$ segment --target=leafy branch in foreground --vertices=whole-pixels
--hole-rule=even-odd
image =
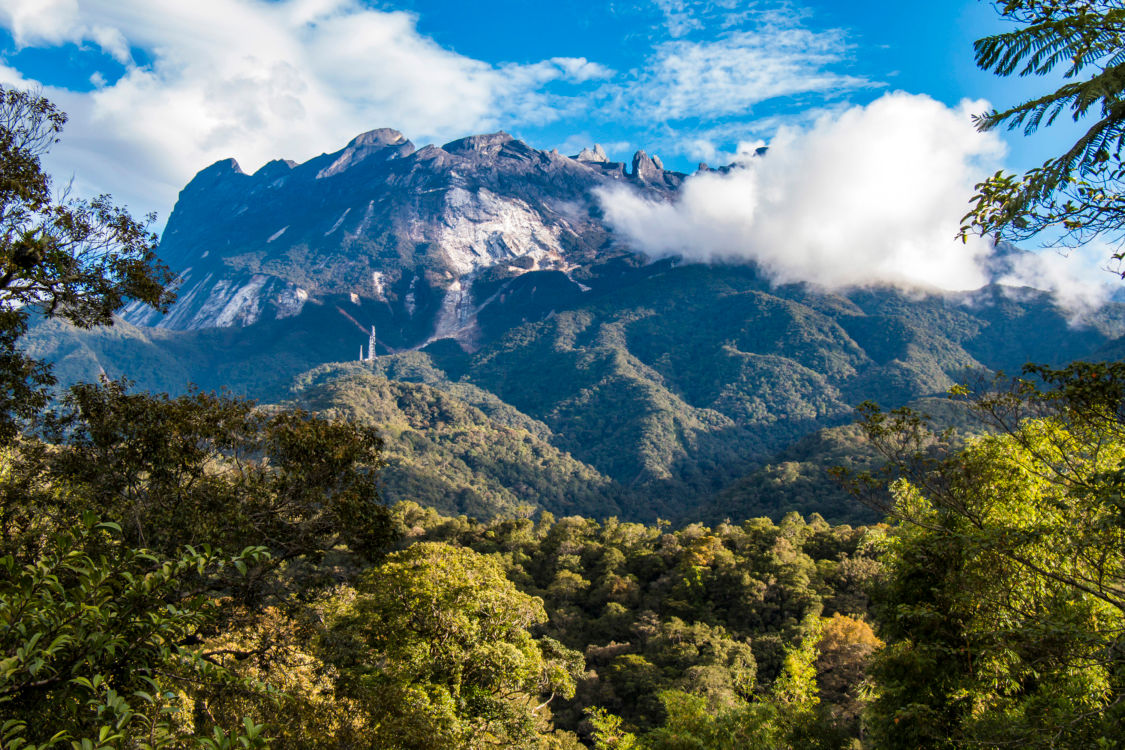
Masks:
[[[1090,118],[1094,121],[1067,151],[1020,176],[1001,171],[978,185],[971,211],[963,218],[962,237],[972,232],[1023,241],[1047,229],[1061,230],[1063,245],[1076,246],[1098,237],[1120,246],[1125,239],[1125,197],[1121,196],[1125,169],[1119,153],[1125,140],[1125,8],[1119,0],[1084,2],[1079,0],[1007,0],[998,4],[1001,17],[1021,24],[1016,30],[979,39],[974,46],[977,65],[998,75],[1041,76],[1061,72],[1066,82],[1056,90],[1002,110],[994,110],[975,118],[980,131],[1004,127],[1030,134],[1055,122],[1064,113],[1077,123]]]
[[[99,747],[179,745],[202,730],[234,741],[239,735],[250,741],[261,732],[251,721],[239,728],[206,727],[188,710],[200,682],[225,683],[242,691],[262,694],[264,686],[234,676],[191,644],[219,615],[220,600],[197,591],[199,581],[230,568],[243,574],[267,554],[260,548],[249,548],[230,558],[207,547],[187,548],[170,559],[123,545],[120,528],[87,514],[76,527],[53,534],[39,558],[21,566],[11,555],[0,558],[0,714],[17,718],[2,725],[0,741],[5,748],[50,747],[61,744]]]

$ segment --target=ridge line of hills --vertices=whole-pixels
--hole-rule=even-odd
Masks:
[[[1075,323],[1047,292],[992,285],[970,293],[924,294],[887,287],[828,290],[804,284],[776,285],[752,266],[691,265],[668,259],[652,262],[623,245],[604,222],[596,193],[607,184],[628,183],[654,200],[674,200],[684,175],[663,170],[659,160],[638,151],[630,173],[595,148],[573,158],[537,150],[503,132],[417,149],[399,132],[385,129],[361,134],[340,151],[299,164],[277,160],[246,176],[232,159],[205,168],[182,190],[158,250],[180,275],[180,299],[166,316],[132,306],[114,328],[81,332],[57,322],[41,322],[23,341],[30,354],[52,362],[62,383],[126,375],[141,389],[181,393],[192,383],[205,390],[225,389],[269,403],[287,402],[383,425],[388,441],[387,500],[417,500],[446,512],[490,516],[529,506],[557,513],[644,520],[740,517],[814,511],[833,521],[868,521],[870,516],[827,481],[822,468],[835,462],[870,458],[847,427],[855,405],[870,398],[890,407],[938,396],[973,372],[1016,371],[1027,361],[1060,364],[1079,358],[1114,359],[1122,356],[1125,306],[1111,302]],[[356,364],[374,329],[374,360]],[[1022,251],[1004,246],[996,262]]]

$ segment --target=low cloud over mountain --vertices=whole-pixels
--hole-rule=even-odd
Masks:
[[[981,262],[991,253],[989,242],[975,238],[963,243],[955,237],[974,185],[989,173],[1004,149],[996,135],[976,132],[969,115],[987,108],[984,102],[964,102],[954,110],[928,97],[895,92],[866,105],[822,117],[808,130],[783,129],[770,143],[768,152],[758,159],[751,150],[729,171],[702,171],[686,181],[677,200],[670,203],[645,196],[627,186],[610,186],[599,193],[609,223],[627,242],[654,257],[674,255],[700,261],[755,261],[778,282],[809,281],[834,288],[880,282],[954,290],[980,287],[987,279]]]

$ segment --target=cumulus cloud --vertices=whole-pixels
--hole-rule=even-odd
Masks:
[[[677,255],[696,261],[755,261],[778,283],[808,281],[829,287],[887,283],[954,290],[976,288],[987,281],[980,262],[991,252],[989,242],[977,238],[963,243],[954,238],[973,187],[1004,152],[997,135],[976,132],[969,115],[988,107],[985,102],[966,102],[954,109],[925,96],[896,93],[882,96],[871,104],[824,116],[808,129],[783,128],[771,141],[765,157],[741,156],[738,166],[727,173],[699,173],[686,181],[675,203],[658,202],[623,186],[599,194],[608,221],[627,242],[653,256]]]
[[[0,20],[20,46],[94,45],[124,65],[124,74],[112,82],[95,76],[90,93],[48,88],[45,92],[71,114],[71,125],[48,165],[79,172],[85,193],[109,189],[138,210],[169,207],[177,191],[198,169],[220,158],[236,156],[248,171],[277,156],[303,160],[340,147],[358,133],[379,126],[395,127],[417,140],[439,140],[495,129],[506,122],[546,123],[580,105],[543,89],[550,82],[580,83],[613,75],[611,70],[583,58],[555,58],[528,65],[496,66],[449,51],[418,32],[414,14],[375,10],[355,0],[0,0]],[[0,79],[15,86],[28,84],[9,68]]]

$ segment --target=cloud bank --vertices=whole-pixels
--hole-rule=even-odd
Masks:
[[[975,237],[964,244],[955,237],[974,185],[990,172],[1005,149],[996,134],[976,132],[969,115],[987,108],[984,102],[965,102],[953,109],[926,96],[892,93],[866,105],[823,116],[807,129],[784,128],[772,139],[765,157],[743,156],[729,173],[700,173],[686,180],[676,203],[656,202],[624,186],[602,191],[599,196],[609,223],[627,242],[654,257],[677,255],[691,261],[754,261],[778,283],[809,281],[831,288],[882,283],[950,290],[975,289],[988,281],[980,264],[991,251],[990,242]]]
[[[617,60],[618,71],[581,56],[495,64],[456,53],[419,31],[416,14],[382,9],[368,0],[0,0],[0,26],[10,31],[16,48],[44,48],[89,74],[89,83],[44,90],[71,118],[66,134],[46,164],[61,180],[74,173],[79,195],[107,191],[139,213],[156,208],[165,216],[179,190],[201,167],[232,155],[250,172],[273,157],[304,159],[339,148],[358,133],[377,127],[396,127],[420,145],[503,128],[526,134],[545,129],[560,146],[569,134],[596,126],[600,143],[632,141],[629,146],[718,160],[739,140],[773,132],[772,104],[800,100],[805,108],[880,84],[835,70],[849,65],[851,48],[845,31],[806,29],[807,15],[783,3],[741,4],[733,0],[652,0],[664,23],[652,27],[661,30]],[[24,87],[37,83],[0,63],[0,83]]]
[[[49,162],[90,182],[78,188],[110,189],[136,206],[166,208],[191,174],[218,159],[234,155],[249,170],[280,156],[302,160],[342,146],[358,133],[380,126],[396,127],[414,139],[445,139],[496,129],[505,122],[544,123],[569,113],[579,104],[545,88],[552,83],[583,83],[608,77],[613,71],[583,58],[553,58],[525,65],[493,65],[449,51],[418,31],[414,14],[376,10],[356,0],[7,0],[0,0],[0,24],[9,29],[18,47],[55,47],[68,44],[101,51],[125,67],[122,76],[108,83],[100,74],[92,77],[92,92],[47,88],[45,93],[71,115],[71,125]],[[27,85],[17,71],[0,68],[0,80],[11,85]]]

